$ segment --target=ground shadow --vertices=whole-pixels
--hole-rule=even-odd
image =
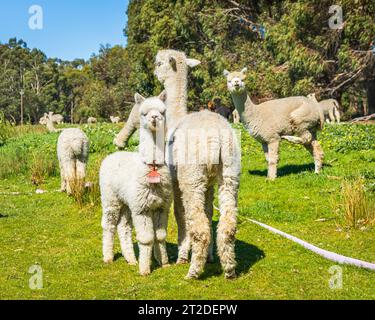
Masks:
[[[3,218],[7,218],[10,216],[5,214],[0,213],[0,219]]]
[[[248,273],[251,267],[256,263],[265,257],[265,253],[262,250],[255,246],[247,243],[243,241],[237,239],[235,243],[235,254],[237,263],[236,272],[237,276],[241,276],[241,274]],[[217,221],[213,221],[214,239],[214,259],[213,263],[206,263],[205,269],[203,273],[199,278],[203,280],[215,276],[221,276],[223,272],[221,266],[219,258],[217,254],[216,239]]]
[[[236,272],[238,276],[247,273],[253,265],[265,257],[265,253],[257,247],[240,240],[236,240],[235,245],[235,250],[237,265]],[[213,224],[214,234],[214,261],[206,264],[203,274],[199,278],[203,280],[215,276],[221,276],[223,272],[221,266],[219,258],[217,254],[216,239],[216,231],[218,222],[214,220]],[[177,260],[178,256],[178,248],[177,244],[167,242],[167,250],[170,264],[175,264]],[[123,259],[122,252],[117,252],[114,256],[114,261],[121,259]],[[134,243],[134,248],[137,260],[139,256],[139,251],[138,247],[136,243]],[[160,267],[154,259],[153,262],[152,269],[156,269]]]
[[[287,165],[280,167],[278,167],[278,170],[277,175],[280,177],[289,175],[294,174],[298,174],[304,172],[314,171],[315,167],[314,163],[309,163],[311,164],[291,165]],[[263,169],[265,170],[250,170],[247,172],[251,175],[263,176],[267,177],[267,169]]]

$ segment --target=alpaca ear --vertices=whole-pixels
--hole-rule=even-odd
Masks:
[[[142,104],[145,100],[145,98],[141,95],[138,93],[136,93],[134,97],[136,104]]]
[[[246,74],[248,70],[246,67],[242,69],[241,72],[242,74]]]
[[[201,65],[201,61],[200,61],[196,59],[187,58],[186,60],[186,64],[190,67],[193,68],[199,65],[200,63]]]
[[[162,92],[161,93],[158,98],[163,102],[165,103],[167,99],[167,91],[165,90]]]
[[[227,76],[231,73],[229,71],[225,69],[223,73],[224,76],[227,77],[229,77]]]

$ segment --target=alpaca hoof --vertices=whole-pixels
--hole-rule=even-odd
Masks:
[[[128,265],[132,266],[136,266],[137,265],[137,261],[135,260],[136,261],[131,260],[133,261],[127,261]]]
[[[140,275],[144,277],[145,277],[151,274],[151,271],[149,270],[145,270],[147,271],[140,271]]]
[[[185,276],[185,280],[194,280],[198,279],[198,275],[197,274],[193,274],[189,273]]]
[[[189,260],[185,258],[178,258],[177,262],[175,263],[178,264],[188,264],[189,262]]]
[[[236,279],[237,277],[236,273],[234,272],[236,271],[232,271],[230,272],[226,272],[225,275],[225,279],[230,280]]]
[[[266,181],[267,179],[267,181],[271,181],[271,182],[276,180],[276,177],[267,177]]]
[[[104,258],[103,260],[105,264],[112,264],[113,262],[113,258]]]
[[[168,262],[168,264],[164,264],[163,263],[162,268],[169,268],[171,266]]]

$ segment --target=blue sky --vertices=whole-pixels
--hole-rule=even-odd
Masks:
[[[81,58],[88,59],[94,53],[98,52],[100,44],[121,45],[126,45],[126,39],[123,33],[127,20],[126,11],[128,4],[128,0],[6,0],[2,0],[0,11],[0,42],[4,43],[13,37],[24,40],[30,48],[38,48],[45,52],[48,57],[55,57],[67,60],[72,60],[76,58]],[[33,15],[29,14],[29,8],[33,5],[39,5],[43,10],[43,30],[31,30],[29,27],[29,19]]]

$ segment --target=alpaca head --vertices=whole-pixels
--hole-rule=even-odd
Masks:
[[[245,81],[246,77],[247,69],[246,67],[239,72],[230,72],[226,70],[224,70],[224,75],[227,79],[227,83],[228,89],[231,93],[241,93],[245,91],[246,89]]]
[[[160,129],[164,128],[166,107],[165,103],[167,96],[164,90],[158,97],[145,98],[141,95],[137,93],[135,95],[135,102],[140,105],[139,111],[140,113],[140,124],[142,128],[150,130],[153,132],[155,132]]]
[[[48,124],[47,123],[47,117],[48,117],[47,113],[44,113],[44,116],[41,118],[40,119],[39,124],[44,125]]]
[[[154,74],[162,84],[169,78],[174,77],[179,72],[185,72],[188,68],[186,67],[195,67],[201,63],[199,60],[187,58],[185,53],[179,51],[173,50],[160,50],[157,55],[155,61],[155,69]]]
[[[318,102],[316,96],[316,94],[314,93],[312,93],[307,96],[310,100],[316,101],[314,102]]]

